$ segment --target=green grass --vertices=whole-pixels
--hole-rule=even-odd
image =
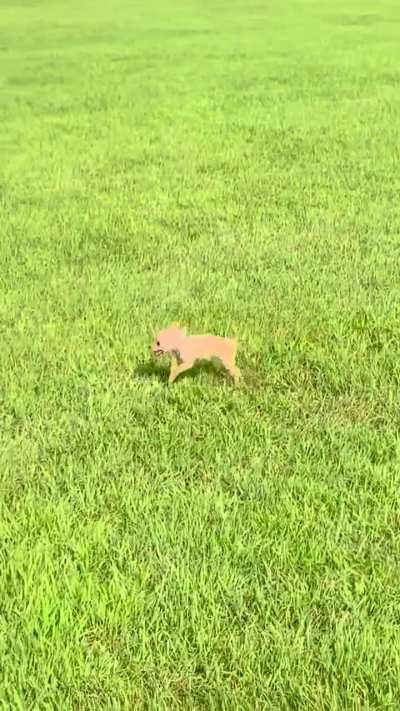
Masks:
[[[314,1],[181,0],[7,1],[0,7],[0,338],[0,706],[5,709],[241,709],[314,709],[400,709],[400,413],[399,409],[400,265],[399,154],[400,10],[391,0]],[[167,363],[152,364],[149,352],[154,330],[178,319],[196,334],[206,331],[239,337],[243,385],[235,390],[220,372],[202,368],[167,387]]]

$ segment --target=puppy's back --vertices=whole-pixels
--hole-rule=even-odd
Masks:
[[[205,335],[191,336],[187,337],[185,350],[187,350],[191,357],[195,357],[197,359],[210,359],[214,356],[226,360],[231,358],[237,347],[237,342],[235,339],[225,338],[215,335],[207,334]]]

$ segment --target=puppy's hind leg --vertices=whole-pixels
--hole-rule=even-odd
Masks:
[[[229,365],[228,370],[228,371],[232,377],[236,385],[239,383],[241,376],[241,372],[239,368],[234,365],[234,363],[233,363]]]
[[[235,360],[237,348],[237,343],[235,342],[232,349],[228,360],[224,363],[226,368],[230,374],[236,384],[238,384],[241,376],[241,372],[239,368],[235,364]]]

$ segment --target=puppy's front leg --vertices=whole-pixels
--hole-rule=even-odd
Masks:
[[[178,367],[178,362],[176,356],[172,353],[171,362],[170,373],[169,377],[169,381],[171,384],[174,380],[176,376],[176,371]]]
[[[172,365],[171,368],[169,379],[169,383],[175,382],[174,381],[178,375],[185,371],[189,369],[193,366],[193,361],[189,361],[182,363],[179,365]]]
[[[171,365],[171,366],[169,378],[169,383],[173,383],[176,377],[177,366],[172,364]]]

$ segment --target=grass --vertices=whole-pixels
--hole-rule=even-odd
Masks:
[[[36,2],[7,2],[0,7],[0,213],[1,217],[0,382],[0,706],[6,709],[325,709],[329,711],[400,708],[400,505],[399,322],[400,310],[399,115],[400,9],[388,0],[343,2],[221,0],[217,3],[171,0]],[[148,354],[154,331],[176,319],[196,331],[239,336],[243,385],[235,390],[221,373],[205,367],[167,386],[167,364],[154,364]]]

